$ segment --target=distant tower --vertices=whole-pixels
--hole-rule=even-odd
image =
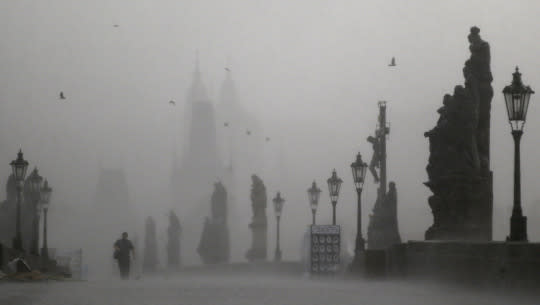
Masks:
[[[134,237],[135,227],[134,222],[136,218],[134,208],[131,204],[129,194],[126,176],[124,170],[120,169],[101,169],[98,177],[96,197],[95,195],[96,210],[100,216],[97,221],[102,221],[104,226],[108,228],[113,236],[120,237],[122,232],[132,230]]]
[[[95,252],[95,257],[89,257],[96,269],[105,268],[94,273],[103,272],[109,275],[111,271],[117,272],[117,267],[111,259],[111,265],[103,265],[104,258],[112,257],[111,251],[113,242],[120,237],[122,232],[128,232],[129,238],[133,240],[137,229],[137,220],[136,213],[130,199],[127,181],[125,173],[123,169],[108,169],[100,168],[98,175],[97,186],[96,190],[93,223],[93,228],[100,233],[95,235],[87,242],[92,243],[92,247]]]
[[[219,102],[217,106],[218,132],[219,147],[222,158],[225,162],[222,166],[221,179],[226,187],[228,195],[229,217],[229,227],[231,234],[231,260],[235,261],[244,260],[244,251],[247,246],[246,242],[250,237],[249,231],[245,229],[247,221],[242,214],[245,209],[250,206],[250,178],[253,173],[262,174],[262,156],[265,135],[255,117],[248,112],[240,101],[233,76],[234,70],[228,66],[225,70],[225,77],[221,85]]]
[[[217,179],[221,170],[221,164],[217,147],[214,108],[208,97],[206,90],[201,78],[198,59],[197,58],[192,83],[186,97],[186,119],[189,123],[187,138],[184,144],[184,150],[180,167],[174,167],[171,182],[173,198],[172,206],[177,213],[185,229],[183,237],[182,256],[186,264],[199,263],[196,253],[197,243],[201,232],[200,221],[208,214],[209,190],[213,189],[213,184]]]

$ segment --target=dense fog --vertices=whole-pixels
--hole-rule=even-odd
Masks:
[[[403,240],[421,240],[433,219],[427,201],[430,191],[424,186],[429,149],[423,134],[435,125],[444,95],[463,82],[462,67],[469,55],[467,35],[474,24],[491,47],[494,96],[491,115],[491,165],[494,175],[494,239],[503,240],[508,233],[512,199],[513,144],[501,90],[509,84],[516,64],[520,67],[524,83],[536,90],[540,85],[537,33],[540,4],[533,1],[454,1],[441,3],[430,1],[251,1],[103,0],[87,1],[53,0],[46,1],[6,0],[0,2],[0,165],[0,183],[3,187],[11,170],[9,164],[21,147],[32,169],[36,165],[53,188],[49,218],[49,247],[62,249],[83,248],[94,263],[110,262],[114,240],[125,230],[142,245],[145,218],[150,215],[156,220],[160,255],[163,264],[168,212],[175,209],[183,225],[182,256],[186,264],[200,264],[196,250],[205,215],[209,214],[210,200],[185,203],[175,192],[176,186],[171,183],[175,167],[180,169],[189,146],[192,103],[188,99],[198,68],[208,103],[214,106],[214,120],[205,125],[215,137],[218,167],[235,166],[235,202],[229,202],[232,261],[244,261],[251,237],[248,227],[252,214],[249,192],[252,173],[262,178],[267,188],[268,250],[270,258],[275,244],[275,219],[271,201],[278,189],[286,200],[282,218],[282,247],[284,260],[299,260],[302,236],[311,219],[306,191],[314,179],[323,190],[317,216],[318,223],[331,223],[331,211],[326,182],[334,167],[344,182],[336,211],[338,223],[344,225],[344,239],[352,250],[356,227],[356,193],[352,182],[350,165],[358,151],[368,162],[373,151],[366,139],[376,128],[379,100],[388,101],[387,115],[391,130],[388,139],[388,179],[397,183],[399,228]],[[536,104],[538,97],[533,95],[522,141],[522,199],[531,241],[540,240],[540,190],[535,187],[538,180],[540,109]],[[376,196],[376,185],[369,173],[362,197],[365,227]],[[99,182],[125,191],[129,198],[97,203]],[[230,110],[223,101],[223,86],[234,86],[237,118],[227,119],[222,115]],[[211,182],[188,186],[195,192],[212,194],[212,182],[225,179],[219,174]],[[106,215],[116,215],[123,205],[127,219],[117,222]],[[100,174],[109,171],[114,173],[100,182]],[[388,67],[391,58],[396,57],[397,67]],[[61,90],[67,99],[58,99]]]

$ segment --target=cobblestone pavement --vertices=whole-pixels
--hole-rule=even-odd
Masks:
[[[221,276],[181,276],[172,278],[156,277],[145,277],[138,280],[92,280],[84,282],[12,283],[0,283],[0,305],[166,305],[342,305],[352,304],[357,305],[457,305],[540,304],[540,298],[520,296],[512,296],[498,292],[494,294],[483,291],[464,290],[460,288],[419,282],[410,283],[385,281],[349,281],[325,279],[315,280],[287,277],[282,278],[266,276],[248,277],[219,275]]]

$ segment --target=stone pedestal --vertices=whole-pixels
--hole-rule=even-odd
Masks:
[[[252,231],[252,245],[250,250],[246,253],[246,257],[248,261],[267,260],[267,225],[266,221],[257,222],[251,223],[249,227]]]

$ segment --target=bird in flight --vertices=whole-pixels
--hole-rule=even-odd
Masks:
[[[116,28],[120,26],[118,24],[114,24],[114,25],[112,26]]]
[[[270,137],[266,137],[265,141],[266,139],[266,142],[268,142],[270,141]]]
[[[229,72],[231,71],[230,68],[226,67],[224,69]]]
[[[66,99],[62,90],[59,95],[59,99],[63,99],[62,100]]]
[[[249,135],[251,135],[251,131],[250,130],[246,130],[246,134]]]
[[[170,104],[174,106],[176,105],[175,101],[174,100],[170,100],[169,103]]]
[[[227,127],[229,126],[229,123],[228,122],[224,122],[224,126]]]
[[[391,62],[388,66],[392,66],[390,67],[395,66],[396,66],[395,57],[392,57]]]

